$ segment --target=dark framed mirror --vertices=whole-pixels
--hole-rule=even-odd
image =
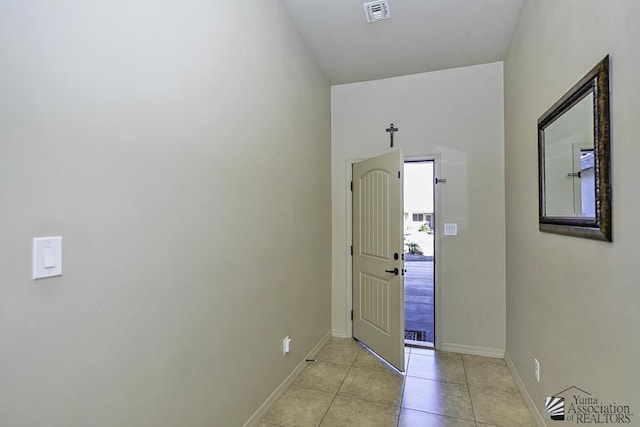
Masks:
[[[540,231],[608,241],[612,241],[610,138],[609,95],[609,56],[607,56],[538,119],[539,183],[539,227]]]

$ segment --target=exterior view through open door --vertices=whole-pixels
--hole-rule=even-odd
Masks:
[[[353,336],[367,346],[400,371],[404,371],[404,322],[403,203],[403,157],[400,149],[387,154],[353,164]]]

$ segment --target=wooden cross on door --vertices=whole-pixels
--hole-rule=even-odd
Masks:
[[[394,126],[393,122],[390,126],[390,128],[387,128],[386,131],[390,133],[390,147],[392,147],[394,146],[394,142],[393,135],[394,137],[394,132],[398,131],[398,128],[394,127]]]

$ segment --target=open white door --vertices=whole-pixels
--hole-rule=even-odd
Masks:
[[[387,154],[360,162],[353,165],[353,336],[366,345],[400,371],[404,371],[404,335],[403,226],[403,178],[401,172],[403,168],[403,158],[401,150],[397,150]]]

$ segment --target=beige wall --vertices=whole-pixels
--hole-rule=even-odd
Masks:
[[[394,138],[407,158],[439,156],[441,163],[440,176],[447,178],[447,183],[438,186],[436,200],[441,231],[443,222],[457,222],[459,235],[441,239],[437,265],[441,276],[442,317],[440,343],[450,349],[501,355],[505,345],[504,250],[504,192],[502,63],[484,65],[332,87],[332,257],[332,322],[335,335],[349,335],[351,326],[348,316],[351,306],[350,264],[347,251],[350,243],[350,195],[347,179],[351,162],[389,151],[389,135],[384,131],[392,121],[399,129]]]
[[[545,397],[574,385],[590,392],[603,401],[630,404],[636,415],[640,410],[640,368],[640,332],[638,240],[640,236],[638,185],[638,138],[640,134],[638,76],[640,68],[640,3],[632,0],[609,1],[583,0],[577,1],[525,0],[505,64],[506,192],[507,246],[507,351],[538,409],[542,410]],[[611,54],[611,120],[613,191],[613,244],[538,232],[537,152],[536,121],[546,110],[607,54]],[[533,357],[541,362],[541,383],[533,380]]]
[[[245,422],[330,328],[330,90],[279,1],[183,2],[168,1],[52,2],[9,0],[0,3],[0,336],[0,426],[237,426]],[[64,275],[60,278],[31,281],[31,238],[58,234],[64,238]],[[285,334],[292,337],[292,354],[283,357],[281,343]]]

